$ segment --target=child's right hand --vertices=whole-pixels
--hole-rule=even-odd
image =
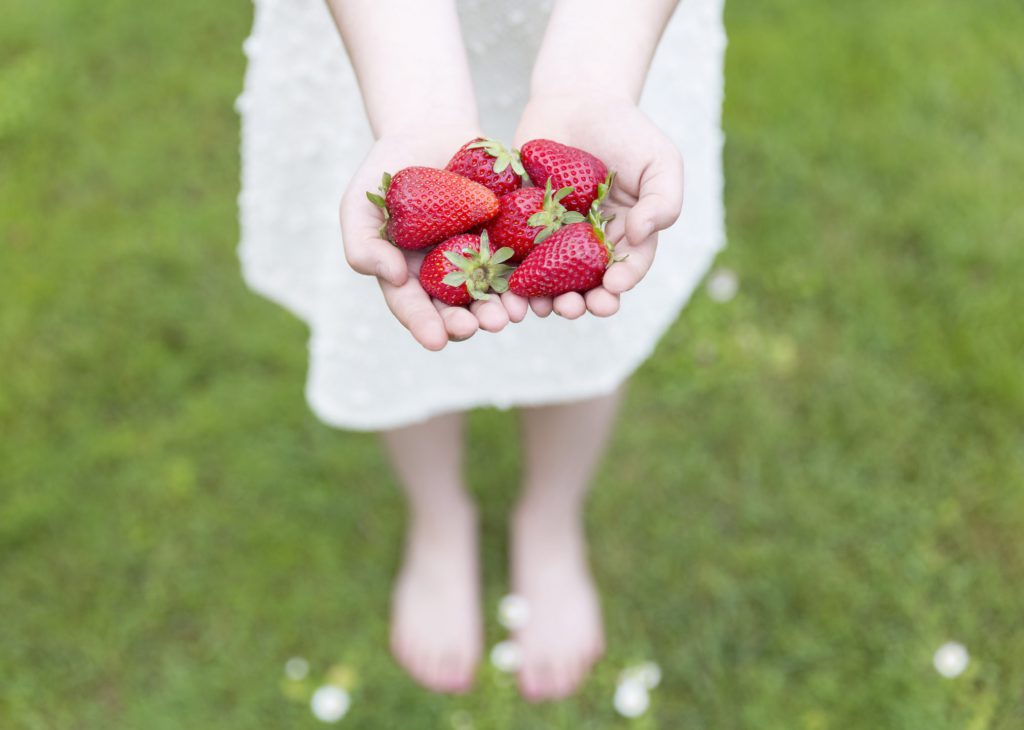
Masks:
[[[413,164],[443,168],[454,152],[467,141],[480,135],[472,125],[448,125],[433,127],[420,125],[409,131],[389,131],[381,135],[352,179],[341,201],[340,212],[342,235],[347,261],[355,271],[378,279],[389,309],[421,345],[430,350],[441,350],[448,342],[468,339],[479,329],[492,332],[499,332],[510,322],[519,322],[526,316],[527,300],[510,293],[473,303],[469,309],[445,305],[432,299],[420,286],[417,276],[425,253],[402,250],[380,237],[379,230],[383,222],[382,212],[367,199],[366,192],[377,192],[383,172],[394,173]]]

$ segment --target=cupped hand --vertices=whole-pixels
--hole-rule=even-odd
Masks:
[[[449,306],[432,299],[419,285],[418,274],[425,252],[402,251],[380,236],[383,213],[366,198],[366,191],[377,192],[384,172],[395,173],[402,168],[414,165],[443,167],[461,145],[479,135],[479,130],[468,126],[421,127],[409,132],[388,132],[380,136],[352,178],[341,200],[340,213],[343,243],[348,264],[357,272],[377,278],[390,311],[422,346],[430,350],[441,350],[450,341],[466,340],[480,329],[497,333],[510,322],[520,322],[527,312],[526,300],[509,293],[473,303],[469,309]]]
[[[608,240],[614,244],[616,256],[624,259],[613,264],[606,270],[602,285],[582,295],[574,292],[551,298],[531,298],[530,306],[538,316],[546,316],[552,312],[573,320],[588,311],[597,316],[607,317],[618,311],[620,295],[636,286],[646,274],[653,261],[657,245],[658,232],[671,226],[679,216],[683,201],[683,169],[681,156],[673,143],[628,99],[616,99],[564,96],[533,97],[526,106],[517,129],[515,141],[517,147],[532,139],[545,138],[583,149],[600,158],[615,174],[614,184],[603,209],[615,218],[607,225]]]

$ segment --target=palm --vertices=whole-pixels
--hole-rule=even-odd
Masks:
[[[518,321],[525,314],[526,304],[511,297],[476,303],[469,309],[444,305],[431,299],[418,283],[417,275],[424,256],[422,252],[402,251],[380,237],[379,230],[383,221],[382,212],[366,198],[366,191],[377,192],[384,171],[394,173],[403,168],[414,165],[443,167],[456,149],[479,134],[474,128],[446,128],[439,129],[420,129],[415,134],[383,136],[375,144],[350,182],[341,202],[342,233],[347,257],[353,268],[362,273],[378,277],[389,308],[418,341],[429,349],[441,349],[448,340],[461,340],[471,336],[480,328],[495,332],[501,329],[511,320]]]
[[[678,215],[682,200],[682,173],[678,153],[672,144],[632,102],[610,103],[561,97],[531,101],[525,109],[516,134],[517,146],[535,138],[548,138],[586,150],[600,158],[616,173],[615,183],[605,204],[605,211],[615,217],[608,227],[608,237],[615,246],[617,255],[627,260],[609,267],[602,286],[585,295],[567,294],[551,300],[531,300],[534,310],[543,315],[553,309],[564,316],[578,316],[588,309],[597,316],[608,316],[618,310],[618,295],[632,288],[643,278],[653,260],[658,231],[670,225]]]

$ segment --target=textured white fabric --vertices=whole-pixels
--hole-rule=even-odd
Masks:
[[[536,405],[580,399],[611,392],[644,361],[677,315],[724,242],[721,111],[725,38],[722,22],[722,0],[682,0],[661,41],[640,105],[681,149],[686,163],[686,201],[680,222],[662,234],[655,263],[643,283],[622,297],[621,311],[607,320],[586,316],[576,321],[532,316],[498,334],[482,333],[435,354],[421,348],[387,310],[375,281],[351,272],[343,257],[336,209],[346,182],[372,143],[355,78],[323,0],[257,0],[253,33],[243,46],[249,60],[244,90],[236,105],[242,117],[243,188],[239,199],[242,237],[239,251],[245,279],[253,289],[297,314],[311,329],[307,398],[314,412],[328,424],[362,431],[402,426],[444,412],[482,406]],[[459,6],[485,133],[511,142],[517,114],[527,100],[529,73],[551,3],[538,0],[505,3],[465,0]]]

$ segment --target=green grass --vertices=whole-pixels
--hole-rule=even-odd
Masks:
[[[477,691],[463,698],[432,697],[409,681],[386,654],[386,605],[402,534],[403,506],[372,436],[337,433],[317,423],[304,406],[305,330],[284,312],[244,290],[235,256],[238,139],[232,103],[240,88],[249,3],[7,0],[0,35],[0,729],[315,728],[306,706],[286,700],[278,683],[287,656],[308,656],[318,677],[339,661],[357,674],[353,708],[343,727],[445,729],[460,710],[479,728],[624,728],[610,706],[616,671],[630,660],[656,659],[666,676],[639,728],[797,730],[1016,730],[1024,726],[1024,218],[1020,177],[1024,164],[1024,8],[1014,0],[809,3],[792,0],[731,1],[726,120],[730,247],[720,261],[741,276],[740,296],[722,305],[700,293],[638,375],[588,512],[596,571],[605,593],[610,652],[580,696],[554,706],[527,707],[505,679],[484,666]],[[505,589],[503,526],[517,476],[513,415],[483,411],[472,418],[474,483],[484,506],[488,612]],[[973,654],[967,674],[948,681],[931,669],[931,653],[948,638],[962,641]],[[496,433],[509,435],[494,466],[482,450]]]

